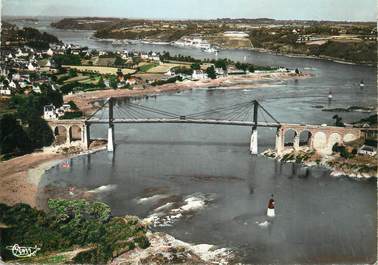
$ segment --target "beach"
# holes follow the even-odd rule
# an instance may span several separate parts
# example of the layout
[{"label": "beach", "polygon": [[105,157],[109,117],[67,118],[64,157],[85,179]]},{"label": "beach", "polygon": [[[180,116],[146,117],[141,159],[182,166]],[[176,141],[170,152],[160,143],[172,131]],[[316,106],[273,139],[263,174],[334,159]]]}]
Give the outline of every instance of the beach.
[{"label": "beach", "polygon": [[73,152],[63,153],[54,148],[47,148],[47,150],[40,152],[36,152],[1,162],[0,173],[0,202],[9,205],[13,205],[19,203],[24,203],[39,209],[41,208],[37,200],[39,183],[45,171],[58,164],[63,160],[93,152],[102,150],[106,147],[97,145],[86,151],[75,149]]}]

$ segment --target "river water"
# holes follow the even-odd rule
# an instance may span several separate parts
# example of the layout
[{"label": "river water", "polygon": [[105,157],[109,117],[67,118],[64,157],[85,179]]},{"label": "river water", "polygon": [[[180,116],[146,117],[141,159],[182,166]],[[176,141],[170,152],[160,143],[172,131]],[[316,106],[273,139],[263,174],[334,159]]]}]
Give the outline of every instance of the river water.
[{"label": "river water", "polygon": [[[259,156],[251,156],[248,151],[249,145],[250,129],[212,125],[156,125],[116,125],[116,150],[113,155],[105,151],[70,159],[71,167],[67,169],[57,166],[47,171],[41,183],[41,188],[48,183],[60,186],[72,185],[84,189],[92,190],[97,198],[111,205],[114,215],[133,214],[143,218],[156,216],[153,230],[166,232],[182,240],[194,243],[207,243],[234,249],[243,263],[261,264],[282,263],[372,263],[376,258],[376,180],[357,180],[344,177],[331,177],[328,170],[321,168],[306,168],[299,165],[282,163]],[[331,89],[334,97],[331,107],[376,106],[376,69],[371,67],[342,64],[320,60],[295,58],[240,50],[222,50],[217,57],[242,61],[246,56],[246,61],[257,64],[283,66],[312,72],[316,77],[305,80],[294,80],[278,82],[271,86],[248,90],[197,90],[161,95],[154,99],[142,99],[137,103],[177,113],[186,114],[256,99],[280,121],[297,123],[332,124],[332,115],[339,114],[347,123],[369,115],[361,113],[338,113],[324,112],[314,106],[328,106],[327,95]],[[57,30],[48,26],[49,20],[43,20],[37,25],[30,25],[57,35],[63,41],[93,48],[111,50],[120,49],[154,51],[166,50],[174,54],[180,53],[198,58],[215,56],[193,49],[186,49],[163,45],[128,45],[124,47],[114,47],[108,42],[92,40],[90,31]],[[270,129],[259,129],[259,151],[274,146],[274,132]],[[268,220],[265,214],[268,200],[272,193],[276,199],[276,218]],[[96,126],[93,130],[94,136],[105,137],[106,127]],[[362,91],[358,85],[362,78],[366,85]],[[121,108],[125,101],[119,100],[118,104]]]}]

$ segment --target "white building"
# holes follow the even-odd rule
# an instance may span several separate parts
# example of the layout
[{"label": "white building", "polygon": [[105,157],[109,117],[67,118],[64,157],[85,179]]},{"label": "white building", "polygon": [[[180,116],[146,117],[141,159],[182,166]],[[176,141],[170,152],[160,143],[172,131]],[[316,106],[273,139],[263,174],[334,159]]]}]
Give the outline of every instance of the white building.
[{"label": "white building", "polygon": [[15,89],[17,88],[17,84],[13,81],[11,81],[8,86],[10,87],[8,88]]},{"label": "white building", "polygon": [[53,105],[52,104],[44,106],[44,113],[43,118],[46,120],[55,120],[59,118],[60,117],[64,116],[65,112],[69,112],[71,110],[71,106],[68,104],[64,104],[59,108],[57,108]]},{"label": "white building", "polygon": [[226,37],[237,38],[248,38],[249,36],[250,35],[246,33],[241,31],[227,31],[222,34]]},{"label": "white building", "polygon": [[196,80],[207,79],[208,77],[206,73],[204,71],[200,70],[194,70],[192,76],[192,80]]},{"label": "white building", "polygon": [[9,86],[4,86],[4,84],[2,83],[0,83],[0,95],[10,96],[12,93],[11,88],[10,90]]},{"label": "white building", "polygon": [[40,85],[33,85],[32,87],[32,91],[34,91],[36,93],[41,93],[42,92],[39,86]]},{"label": "white building", "polygon": [[18,49],[18,51],[16,55],[17,58],[22,57],[26,57],[30,54],[26,53],[23,53],[21,49]]},{"label": "white building", "polygon": [[16,74],[12,74],[12,80],[19,81],[21,79],[21,75],[18,73],[14,73]]},{"label": "white building", "polygon": [[137,82],[135,78],[128,78],[125,83],[129,85],[135,85]]},{"label": "white building", "polygon": [[142,54],[141,53],[140,58],[144,60],[150,59],[149,58],[148,54]]},{"label": "white building", "polygon": [[46,120],[55,120],[59,117],[58,116],[56,113],[56,109],[54,105],[46,105],[48,106],[44,106],[44,114],[43,118]]},{"label": "white building", "polygon": [[222,69],[224,68],[215,68],[215,71],[217,75],[223,75],[223,76],[227,75],[227,72]]},{"label": "white building", "polygon": [[30,62],[28,66],[28,70],[31,71],[36,71],[37,69],[37,67],[35,66]]}]

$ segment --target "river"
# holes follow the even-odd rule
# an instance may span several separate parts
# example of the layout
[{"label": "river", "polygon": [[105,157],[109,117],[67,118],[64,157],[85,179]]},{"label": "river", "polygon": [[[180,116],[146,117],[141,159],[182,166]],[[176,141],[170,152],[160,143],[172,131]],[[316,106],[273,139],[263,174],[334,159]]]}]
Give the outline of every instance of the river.
[{"label": "river", "polygon": [[[207,243],[234,249],[243,263],[261,264],[282,263],[366,263],[376,261],[376,180],[357,180],[346,177],[331,177],[329,171],[323,168],[306,168],[296,164],[285,164],[259,156],[251,156],[248,152],[250,129],[212,125],[156,125],[116,125],[116,150],[113,155],[106,151],[70,159],[71,167],[67,169],[57,166],[47,171],[41,183],[41,188],[48,183],[60,186],[74,185],[81,188],[92,190],[102,186],[106,188],[98,190],[97,198],[111,205],[114,215],[132,214],[145,218],[160,211],[161,215],[152,230],[166,232],[182,240],[194,243]],[[161,95],[154,99],[141,99],[138,103],[173,112],[186,114],[246,101],[255,98],[280,121],[297,123],[332,124],[334,114],[342,115],[344,122],[352,122],[368,115],[361,113],[340,113],[322,112],[318,105],[328,107],[327,94],[332,91],[334,98],[331,107],[376,106],[376,69],[372,67],[337,63],[321,60],[288,57],[243,50],[222,50],[217,57],[242,61],[245,56],[247,62],[263,65],[283,66],[311,72],[316,76],[310,79],[279,82],[271,86],[248,90],[197,90]],[[110,43],[91,39],[91,31],[56,30],[49,26],[50,19],[46,19],[33,26],[56,35],[65,42],[78,44],[92,48],[112,50],[121,49],[151,51],[168,51],[172,54],[180,53],[198,58],[213,56],[194,49],[179,48],[166,45],[127,45],[123,47],[113,47]],[[259,151],[274,146],[274,132],[270,129],[259,129]],[[265,214],[268,200],[271,194],[275,196],[277,216],[267,224]],[[105,137],[105,127],[98,126],[93,129],[95,136]],[[362,91],[359,87],[360,80],[364,80],[366,86]],[[121,99],[118,103],[121,108],[124,103]],[[173,213],[181,213],[176,219]],[[169,207],[179,209],[173,212]],[[17,22],[21,26],[27,23]]]}]

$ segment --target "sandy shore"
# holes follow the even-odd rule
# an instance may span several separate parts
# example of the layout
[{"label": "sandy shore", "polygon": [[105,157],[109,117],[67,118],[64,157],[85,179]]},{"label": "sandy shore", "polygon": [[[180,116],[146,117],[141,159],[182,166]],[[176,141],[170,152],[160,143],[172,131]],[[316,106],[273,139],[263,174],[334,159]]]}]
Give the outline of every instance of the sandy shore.
[{"label": "sandy shore", "polygon": [[134,88],[134,90],[122,89],[118,89],[116,90],[112,89],[78,93],[72,95],[68,95],[64,97],[65,102],[73,100],[81,110],[87,114],[91,113],[94,109],[92,103],[98,100],[105,99],[109,97],[128,97],[150,95],[196,89],[202,89],[206,88],[215,89],[249,89],[272,85],[281,81],[293,79],[303,79],[312,77],[313,75],[309,73],[302,73],[298,75],[294,73],[280,72],[274,72],[272,73],[254,73],[246,75],[239,75],[224,77],[212,80],[210,79],[195,81],[186,81],[153,87],[152,86],[144,89],[139,87]]},{"label": "sandy shore", "polygon": [[10,205],[13,205],[17,203],[25,203],[34,207],[36,206],[36,202],[38,183],[33,183],[28,179],[28,175],[29,170],[42,170],[41,165],[45,164],[52,161],[64,158],[63,154],[43,153],[34,153],[1,162],[0,173],[0,202]]},{"label": "sandy shore", "polygon": [[76,152],[65,154],[56,152],[51,149],[43,152],[37,152],[19,157],[6,161],[0,162],[0,203],[4,203],[9,205],[13,205],[19,203],[25,203],[33,207],[40,208],[37,202],[38,188],[39,182],[45,171],[58,164],[64,159],[67,159],[85,154],[89,152],[95,152],[104,149],[104,146],[97,146],[88,151]]}]

